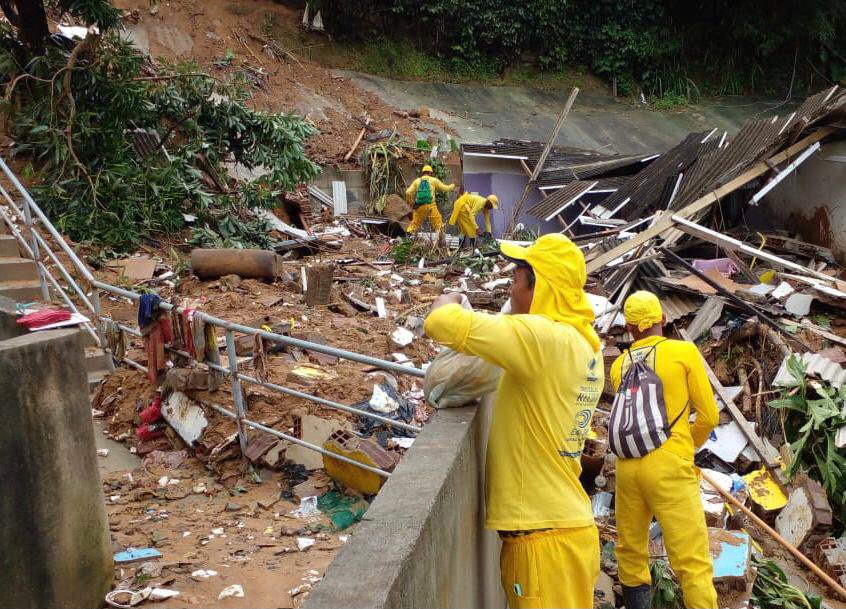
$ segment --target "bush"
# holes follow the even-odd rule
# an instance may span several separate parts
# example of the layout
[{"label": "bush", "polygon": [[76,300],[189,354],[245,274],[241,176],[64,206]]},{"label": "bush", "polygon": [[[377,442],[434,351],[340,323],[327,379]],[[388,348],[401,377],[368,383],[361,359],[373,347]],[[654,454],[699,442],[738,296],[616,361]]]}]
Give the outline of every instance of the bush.
[{"label": "bush", "polygon": [[[35,197],[60,229],[76,241],[89,242],[118,251],[132,251],[146,238],[163,238],[189,227],[184,214],[196,216],[195,242],[266,246],[268,242],[264,224],[256,222],[249,210],[275,206],[284,192],[315,176],[320,169],[306,157],[303,145],[315,128],[301,117],[283,113],[266,114],[248,107],[249,87],[241,75],[223,81],[201,72],[195,64],[156,65],[129,43],[110,33],[86,38],[74,51],[75,63],[67,49],[49,43],[45,53],[22,65],[11,49],[15,48],[14,33],[7,27],[0,30],[0,75],[11,94],[0,108],[10,124],[10,133],[16,143],[12,154],[29,158],[33,171]],[[263,175],[239,184],[228,177],[225,163],[238,163]],[[134,134],[141,130],[161,140],[155,151],[133,149]]]}]

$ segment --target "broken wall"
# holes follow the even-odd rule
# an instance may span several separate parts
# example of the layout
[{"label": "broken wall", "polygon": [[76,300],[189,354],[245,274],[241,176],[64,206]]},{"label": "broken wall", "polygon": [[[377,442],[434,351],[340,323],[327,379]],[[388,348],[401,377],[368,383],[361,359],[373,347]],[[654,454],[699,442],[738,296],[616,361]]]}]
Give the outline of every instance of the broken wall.
[{"label": "broken wall", "polygon": [[309,609],[344,607],[400,608],[407,607],[506,607],[499,581],[499,541],[495,532],[484,530],[484,464],[488,430],[492,408],[485,404],[481,406],[439,410],[422,432],[383,488],[348,542],[331,564],[324,578],[305,605]]},{"label": "broken wall", "polygon": [[[467,191],[480,193],[481,195],[494,194],[499,198],[499,209],[493,212],[491,218],[494,237],[501,237],[509,224],[515,203],[519,200],[528,181],[527,177],[518,160],[511,159],[464,156],[463,179],[464,187]],[[537,189],[532,189],[528,197],[518,221],[531,229],[537,229],[539,235],[562,230],[557,222],[546,222],[525,212],[540,200],[540,195]]]},{"label": "broken wall", "polygon": [[809,158],[779,184],[761,203],[764,213],[771,213],[790,230],[798,232],[802,239],[831,249],[840,263],[846,262],[846,141],[836,141],[822,145],[820,150]]}]

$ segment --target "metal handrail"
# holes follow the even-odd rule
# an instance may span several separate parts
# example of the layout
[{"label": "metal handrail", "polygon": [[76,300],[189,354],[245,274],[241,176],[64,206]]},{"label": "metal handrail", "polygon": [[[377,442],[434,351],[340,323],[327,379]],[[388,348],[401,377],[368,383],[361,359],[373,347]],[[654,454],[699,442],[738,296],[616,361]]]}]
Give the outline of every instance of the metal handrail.
[{"label": "metal handrail", "polygon": [[[206,323],[225,330],[229,368],[211,362],[199,361],[186,352],[171,348],[167,349],[206,367],[229,375],[236,413],[211,405],[218,412],[235,419],[242,453],[246,448],[245,426],[263,431],[386,477],[389,473],[345,457],[246,419],[246,408],[240,385],[241,380],[287,395],[312,401],[327,407],[366,417],[410,432],[420,432],[420,427],[315,396],[273,383],[265,382],[239,372],[233,332],[259,336],[268,341],[304,349],[419,378],[426,374],[420,369],[325,345],[286,336],[236,323],[194,309],[193,314]],[[94,315],[99,329],[101,320],[113,323],[123,331],[141,337],[140,331],[112,321],[100,312],[99,290],[138,302],[142,294],[99,281],[80,259],[32,198],[1,157],[0,167],[24,199],[23,211],[19,208],[6,190],[0,184],[0,192],[14,212],[26,223],[32,239],[29,245],[0,207],[0,213],[30,256],[36,260],[42,279],[46,277],[74,312],[78,312],[77,308],[43,263],[38,259],[42,248],[84,304]],[[59,246],[68,256],[72,264],[93,289],[90,300],[52,250],[49,244],[35,229],[32,214],[36,217]],[[161,300],[159,307],[163,310],[185,314],[186,309]],[[124,356],[121,362],[145,373],[148,368]],[[102,332],[98,335],[86,326],[104,350],[108,351]]]}]

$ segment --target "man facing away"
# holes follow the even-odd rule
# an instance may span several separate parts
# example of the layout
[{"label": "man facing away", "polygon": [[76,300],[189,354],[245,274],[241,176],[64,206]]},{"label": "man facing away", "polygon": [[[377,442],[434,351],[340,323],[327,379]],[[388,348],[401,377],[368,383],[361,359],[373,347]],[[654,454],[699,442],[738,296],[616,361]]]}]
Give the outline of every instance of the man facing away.
[{"label": "man facing away", "polygon": [[486,197],[466,192],[454,201],[453,211],[449,219],[449,225],[458,224],[462,237],[459,249],[463,247],[465,242],[469,242],[469,246],[472,251],[475,247],[478,231],[476,217],[480,211],[483,215],[485,224],[485,231],[482,235],[483,238],[492,238],[492,231],[490,213],[492,209],[498,209],[498,197],[492,193]]},{"label": "man facing away", "polygon": [[415,179],[406,191],[406,200],[413,208],[412,220],[406,231],[410,233],[417,232],[421,228],[424,221],[428,217],[434,232],[439,232],[443,226],[443,221],[436,203],[436,192],[450,192],[455,188],[455,184],[446,185],[433,175],[433,171],[431,165],[425,165],[422,169],[421,176]]},{"label": "man facing away", "polygon": [[[643,361],[661,380],[669,438],[645,456],[633,458],[618,458],[616,466],[616,516],[619,541],[616,550],[625,606],[629,609],[649,609],[651,597],[648,546],[649,530],[653,515],[659,523],[671,566],[679,579],[686,607],[700,609],[717,608],[706,523],[700,497],[700,482],[694,463],[694,450],[703,444],[718,421],[718,411],[701,354],[693,343],[663,338],[665,319],[658,298],[650,292],[639,291],[629,296],[624,305],[626,324],[635,340],[630,349],[619,356],[612,365],[609,376],[616,391],[633,362]],[[608,433],[614,433],[614,411]],[[689,423],[690,412],[696,413],[694,424]]]},{"label": "man facing away", "polygon": [[562,234],[548,234],[526,248],[505,242],[500,245],[503,256],[516,264],[511,291],[512,315],[491,315],[462,309],[458,293],[438,296],[424,326],[427,336],[456,351],[480,357],[504,370],[497,390],[487,450],[486,482],[486,528],[498,530],[503,543],[500,560],[502,584],[511,609],[534,607],[592,608],[593,590],[599,571],[599,540],[589,500],[579,481],[580,457],[593,413],[605,381],[599,340],[593,328],[594,313],[585,293],[586,269],[582,252]]}]

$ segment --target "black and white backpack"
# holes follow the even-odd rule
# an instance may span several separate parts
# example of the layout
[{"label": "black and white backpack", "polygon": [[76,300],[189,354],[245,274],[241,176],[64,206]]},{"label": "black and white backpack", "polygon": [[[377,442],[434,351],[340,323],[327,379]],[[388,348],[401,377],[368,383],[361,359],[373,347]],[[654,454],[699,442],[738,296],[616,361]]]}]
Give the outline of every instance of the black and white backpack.
[{"label": "black and white backpack", "polygon": [[609,449],[619,458],[632,458],[643,457],[665,443],[670,436],[671,429],[687,409],[683,410],[671,424],[668,420],[662,381],[646,361],[661,341],[655,345],[641,358],[635,361],[629,348],[628,353],[631,364],[623,376],[614,401],[609,419],[608,430]]}]

